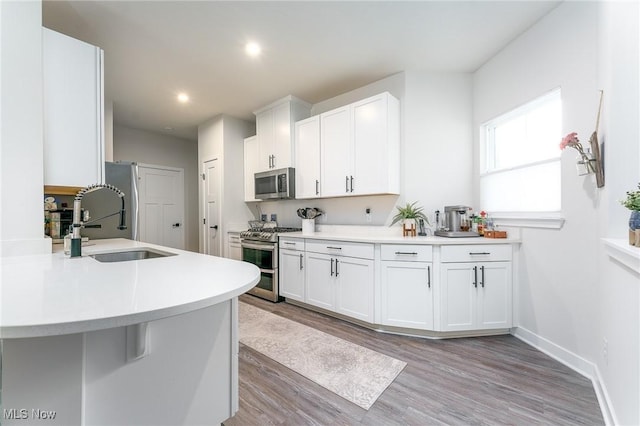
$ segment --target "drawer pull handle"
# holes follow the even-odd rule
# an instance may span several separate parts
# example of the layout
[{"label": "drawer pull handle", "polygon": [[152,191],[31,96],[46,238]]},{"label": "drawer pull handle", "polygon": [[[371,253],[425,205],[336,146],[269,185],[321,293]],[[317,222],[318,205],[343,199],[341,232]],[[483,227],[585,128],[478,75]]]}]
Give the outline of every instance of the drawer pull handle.
[{"label": "drawer pull handle", "polygon": [[483,266],[481,266],[481,285],[483,289],[485,286],[485,267]]},{"label": "drawer pull handle", "polygon": [[331,261],[331,276],[335,275],[334,274],[334,260],[333,258],[329,261]]},{"label": "drawer pull handle", "polygon": [[428,278],[427,282],[428,284],[428,288],[431,288],[431,277],[430,266],[427,266],[427,278]]},{"label": "drawer pull handle", "polygon": [[398,255],[410,255],[415,256],[419,254],[416,252],[402,252],[396,251],[395,254]]},{"label": "drawer pull handle", "polygon": [[301,252],[299,255],[299,269],[302,270],[303,270],[303,255]]},{"label": "drawer pull handle", "polygon": [[327,246],[326,248],[329,249],[340,250],[343,248],[339,247]]},{"label": "drawer pull handle", "polygon": [[297,243],[293,242],[285,241],[284,244],[290,245],[294,245]]},{"label": "drawer pull handle", "polygon": [[339,261],[338,259],[335,259],[335,276],[338,277],[339,273],[338,267]]},{"label": "drawer pull handle", "polygon": [[489,255],[492,253],[488,252],[469,252],[469,255],[473,256],[474,255]]}]

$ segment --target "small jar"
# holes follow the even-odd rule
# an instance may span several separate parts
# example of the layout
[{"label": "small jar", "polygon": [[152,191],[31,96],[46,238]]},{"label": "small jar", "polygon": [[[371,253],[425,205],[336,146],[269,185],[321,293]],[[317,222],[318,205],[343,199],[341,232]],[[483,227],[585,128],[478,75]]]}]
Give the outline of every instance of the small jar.
[{"label": "small jar", "polygon": [[71,247],[71,240],[73,227],[71,226],[70,225],[68,232],[64,237],[63,242],[63,246],[64,254],[68,256],[70,255]]}]

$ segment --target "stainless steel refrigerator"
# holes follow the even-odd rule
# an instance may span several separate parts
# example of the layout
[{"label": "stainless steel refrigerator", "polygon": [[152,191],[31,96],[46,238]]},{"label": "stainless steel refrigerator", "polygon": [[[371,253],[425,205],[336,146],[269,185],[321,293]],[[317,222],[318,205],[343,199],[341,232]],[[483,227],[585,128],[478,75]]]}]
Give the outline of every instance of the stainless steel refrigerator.
[{"label": "stainless steel refrigerator", "polygon": [[125,193],[126,230],[118,230],[119,214],[112,215],[120,210],[121,202],[117,194],[109,190],[99,190],[85,195],[82,200],[82,208],[89,213],[89,219],[86,223],[87,227],[81,230],[81,235],[92,239],[125,238],[139,241],[139,218],[138,167],[136,162],[121,162],[105,162],[105,183],[114,186]]}]

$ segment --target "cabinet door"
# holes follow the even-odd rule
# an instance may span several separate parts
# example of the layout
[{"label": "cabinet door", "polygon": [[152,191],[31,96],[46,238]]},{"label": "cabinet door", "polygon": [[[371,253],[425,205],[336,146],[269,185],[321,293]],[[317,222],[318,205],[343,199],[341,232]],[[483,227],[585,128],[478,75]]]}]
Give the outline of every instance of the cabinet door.
[{"label": "cabinet door", "polygon": [[476,264],[464,263],[443,263],[440,268],[441,272],[440,303],[441,303],[441,331],[471,330],[475,328],[476,320],[477,287],[473,283],[477,284],[475,272],[473,268]]},{"label": "cabinet door", "polygon": [[272,154],[273,154],[272,163],[272,168],[279,169],[279,168],[292,167],[293,153],[292,155],[293,148],[291,131],[292,133],[291,107],[290,103],[284,103],[273,108],[273,133],[274,131]]},{"label": "cabinet door", "polygon": [[433,330],[434,319],[433,314],[433,299],[431,269],[431,263],[419,262],[383,261],[381,269],[381,321],[383,325],[429,330]]},{"label": "cabinet door", "polygon": [[335,304],[335,263],[332,257],[327,255],[307,252],[305,267],[306,298],[305,302],[309,304],[333,311]]},{"label": "cabinet door", "polygon": [[256,117],[256,126],[258,150],[257,171],[265,171],[272,168],[272,157],[274,154],[274,111],[270,109],[259,113]]},{"label": "cabinet door", "polygon": [[354,180],[352,189],[354,194],[399,193],[399,114],[397,100],[386,93],[357,102],[353,104],[353,143],[354,149],[353,172]]},{"label": "cabinet door", "polygon": [[368,322],[373,322],[374,269],[372,260],[344,257],[335,257],[336,293],[336,304],[335,311],[353,318]]},{"label": "cabinet door", "polygon": [[510,328],[512,325],[512,283],[511,262],[488,262],[479,265],[478,304],[478,329],[497,329]]},{"label": "cabinet door", "polygon": [[281,249],[279,252],[279,294],[284,297],[304,302],[305,298],[305,286],[304,253],[300,251]]},{"label": "cabinet door", "polygon": [[259,156],[257,135],[244,139],[244,197],[245,201],[256,201],[255,196],[254,175],[258,170]]},{"label": "cabinet door", "polygon": [[91,184],[104,183],[104,118],[102,62],[102,52],[99,48],[48,29],[43,29],[44,154],[44,185],[51,185],[85,187]]},{"label": "cabinet door", "polygon": [[321,185],[323,197],[350,195],[350,183],[352,154],[351,119],[351,108],[348,106],[330,111],[320,115],[321,137]]},{"label": "cabinet door", "polygon": [[320,196],[320,120],[319,116],[315,116],[295,123],[295,139],[294,143],[295,147],[296,187],[296,199],[312,198],[316,198]]}]

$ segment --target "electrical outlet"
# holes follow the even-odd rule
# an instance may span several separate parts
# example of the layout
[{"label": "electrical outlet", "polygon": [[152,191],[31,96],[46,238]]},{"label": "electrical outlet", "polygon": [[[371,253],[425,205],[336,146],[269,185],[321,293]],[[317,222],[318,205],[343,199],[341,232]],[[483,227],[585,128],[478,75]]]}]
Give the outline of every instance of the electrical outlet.
[{"label": "electrical outlet", "polygon": [[608,340],[605,338],[603,338],[603,358],[606,366],[607,364],[608,366]]},{"label": "electrical outlet", "polygon": [[277,220],[277,214],[271,214],[271,220],[272,222],[276,222]]},{"label": "electrical outlet", "polygon": [[366,222],[370,223],[371,221],[372,223],[371,210],[370,208],[366,208],[365,213]]}]

